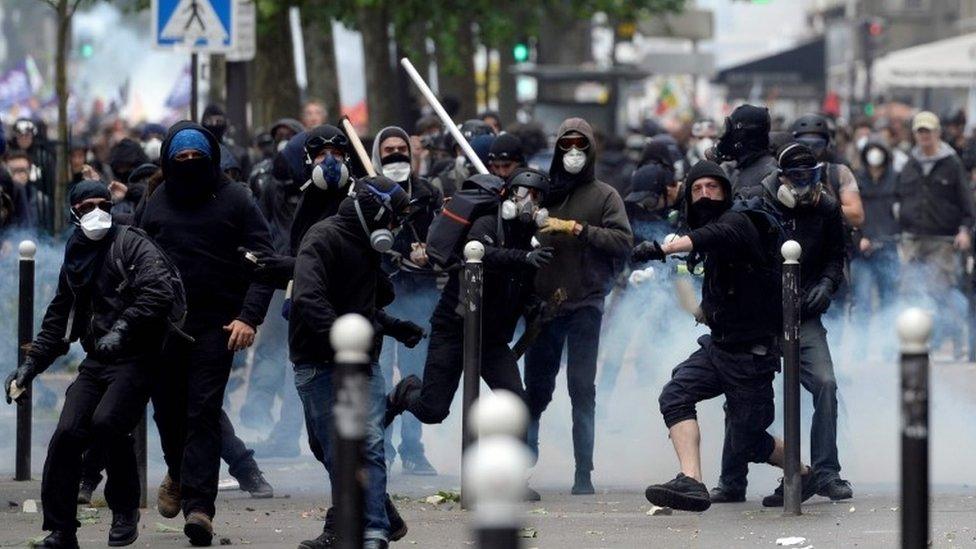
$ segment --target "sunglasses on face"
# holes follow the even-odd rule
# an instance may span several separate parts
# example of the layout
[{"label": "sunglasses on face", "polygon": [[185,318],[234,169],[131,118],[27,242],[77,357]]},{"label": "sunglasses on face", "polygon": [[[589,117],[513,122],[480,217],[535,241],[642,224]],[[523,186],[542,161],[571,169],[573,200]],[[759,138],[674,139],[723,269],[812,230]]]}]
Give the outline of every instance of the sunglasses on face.
[{"label": "sunglasses on face", "polygon": [[568,151],[572,148],[576,148],[580,150],[586,150],[589,146],[589,142],[586,137],[579,135],[581,136],[566,136],[559,139],[557,144],[561,150]]}]

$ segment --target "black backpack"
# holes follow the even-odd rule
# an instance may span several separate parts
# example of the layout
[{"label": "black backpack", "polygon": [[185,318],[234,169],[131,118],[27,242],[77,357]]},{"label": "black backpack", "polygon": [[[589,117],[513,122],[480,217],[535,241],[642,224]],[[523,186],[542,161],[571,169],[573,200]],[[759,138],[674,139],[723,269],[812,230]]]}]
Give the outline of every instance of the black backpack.
[{"label": "black backpack", "polygon": [[467,181],[467,185],[456,191],[450,199],[446,200],[441,211],[430,224],[427,240],[427,256],[438,266],[446,269],[454,266],[462,260],[463,247],[466,243],[466,237],[474,220],[485,215],[497,213],[502,200],[501,194],[502,186],[480,185],[474,177]]},{"label": "black backpack", "polygon": [[[782,289],[782,271],[783,259],[781,249],[787,238],[780,211],[766,199],[761,197],[734,200],[731,210],[745,214],[756,228],[760,236],[765,259],[762,265],[748,265],[751,270],[760,278],[766,286],[772,289]],[[782,301],[781,290],[772,290],[766,294],[769,299],[764,302],[761,307],[770,318],[782,318]]]},{"label": "black backpack", "polygon": [[187,301],[185,288],[178,270],[169,258],[141,228],[122,224],[118,229],[118,233],[108,253],[106,260],[117,268],[123,280],[118,289],[120,294],[129,283],[129,274],[135,266],[126,266],[123,262],[122,245],[127,232],[131,231],[147,240],[150,245],[154,246],[166,265],[169,275],[167,280],[174,296],[166,320],[169,331],[175,333],[191,343],[195,340],[182,330],[187,316]]}]

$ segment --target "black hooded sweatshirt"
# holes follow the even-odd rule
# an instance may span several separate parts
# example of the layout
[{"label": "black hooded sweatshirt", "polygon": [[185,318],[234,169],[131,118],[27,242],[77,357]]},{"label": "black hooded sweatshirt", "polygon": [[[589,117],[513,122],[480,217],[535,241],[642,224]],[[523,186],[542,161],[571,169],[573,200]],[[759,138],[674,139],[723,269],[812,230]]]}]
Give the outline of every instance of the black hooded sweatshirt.
[{"label": "black hooded sweatshirt", "polygon": [[224,324],[237,319],[257,328],[264,319],[274,288],[251,282],[237,249],[242,247],[265,254],[273,254],[268,225],[245,186],[228,181],[220,172],[220,148],[215,138],[200,125],[182,120],[171,127],[161,147],[162,170],[164,177],[172,177],[173,161],[168,158],[171,139],[180,130],[190,128],[200,131],[210,142],[212,179],[216,182],[212,193],[197,201],[190,202],[176,199],[173,192],[167,192],[168,179],[148,198],[139,223],[172,260],[180,271],[187,294],[188,312],[186,327],[188,331]]}]

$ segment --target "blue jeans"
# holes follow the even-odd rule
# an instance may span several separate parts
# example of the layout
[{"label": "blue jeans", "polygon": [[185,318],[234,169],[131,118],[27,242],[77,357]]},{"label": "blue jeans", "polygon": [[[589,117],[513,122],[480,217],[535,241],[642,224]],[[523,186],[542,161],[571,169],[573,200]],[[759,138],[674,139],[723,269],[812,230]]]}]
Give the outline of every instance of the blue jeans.
[{"label": "blue jeans", "polygon": [[[373,363],[368,387],[369,393],[366,435],[363,452],[363,469],[366,475],[364,499],[365,528],[364,539],[387,539],[390,527],[385,505],[387,476],[384,454],[383,423],[386,405],[385,387],[379,365]],[[315,437],[323,451],[323,462],[328,473],[333,492],[332,501],[337,501],[333,450],[335,393],[333,376],[334,366],[325,364],[295,364],[295,384],[303,405],[310,437]]]},{"label": "blue jeans", "polygon": [[[851,266],[856,305],[860,319],[869,319],[872,311],[882,310],[893,305],[897,295],[897,284],[900,265],[897,250],[893,244],[875,250],[870,256],[861,256],[854,259]],[[872,299],[876,289],[878,297],[878,308],[872,307]]]}]

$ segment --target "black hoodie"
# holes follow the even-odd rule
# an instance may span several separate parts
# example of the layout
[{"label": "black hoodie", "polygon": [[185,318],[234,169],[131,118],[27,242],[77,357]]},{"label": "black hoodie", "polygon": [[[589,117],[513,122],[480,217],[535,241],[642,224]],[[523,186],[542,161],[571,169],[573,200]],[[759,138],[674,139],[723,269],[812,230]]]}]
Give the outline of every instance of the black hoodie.
[{"label": "black hoodie", "polygon": [[189,203],[176,200],[171,192],[167,192],[168,179],[147,201],[139,223],[174,262],[181,273],[188,299],[187,329],[191,331],[238,319],[254,327],[258,327],[264,318],[274,288],[251,283],[237,250],[241,247],[267,254],[273,254],[268,225],[245,186],[228,181],[220,171],[220,148],[215,138],[199,124],[182,120],[171,127],[161,147],[162,172],[165,178],[172,170],[172,162],[169,158],[169,147],[173,136],[182,129],[192,128],[204,133],[211,145],[211,168],[214,185],[213,193],[202,201]]}]

